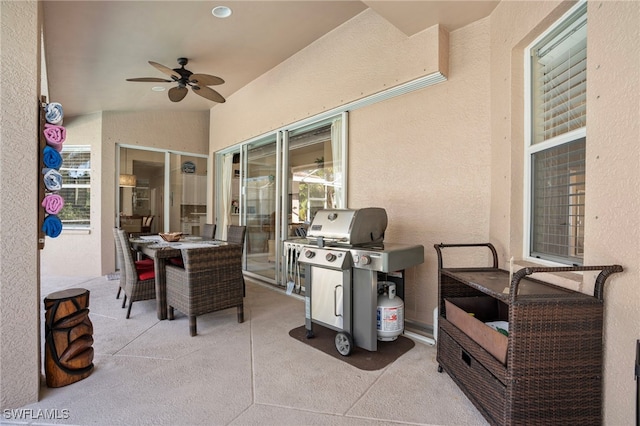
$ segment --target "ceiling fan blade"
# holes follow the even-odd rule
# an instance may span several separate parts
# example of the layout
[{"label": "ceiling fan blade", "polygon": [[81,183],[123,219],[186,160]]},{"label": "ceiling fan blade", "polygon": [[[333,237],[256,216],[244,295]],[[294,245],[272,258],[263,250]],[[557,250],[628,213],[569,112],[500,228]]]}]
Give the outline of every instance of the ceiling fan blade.
[{"label": "ceiling fan blade", "polygon": [[211,75],[205,74],[192,74],[189,78],[189,82],[200,86],[204,86],[219,85],[224,83],[224,80],[222,78]]},{"label": "ceiling fan blade", "polygon": [[169,99],[173,102],[178,102],[182,100],[186,95],[188,91],[186,87],[182,87],[178,86],[178,87],[171,88],[168,92]]},{"label": "ceiling fan blade", "polygon": [[192,90],[197,94],[207,99],[211,100],[215,102],[222,103],[226,102],[225,98],[216,91],[208,87],[204,86],[200,87],[201,86],[192,86]]},{"label": "ceiling fan blade", "polygon": [[139,82],[173,82],[173,80],[161,79],[163,78],[146,77],[148,78],[130,78],[126,79],[126,81]]},{"label": "ceiling fan blade", "polygon": [[176,80],[177,80],[181,78],[180,74],[179,74],[173,70],[165,66],[158,63],[152,61],[148,61],[148,63],[160,71],[172,77]]}]

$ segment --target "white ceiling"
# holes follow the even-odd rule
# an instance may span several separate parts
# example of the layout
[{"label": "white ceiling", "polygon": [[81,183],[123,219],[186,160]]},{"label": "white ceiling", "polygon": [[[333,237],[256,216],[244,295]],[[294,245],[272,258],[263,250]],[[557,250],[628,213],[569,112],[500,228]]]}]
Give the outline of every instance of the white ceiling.
[{"label": "white ceiling", "polygon": [[[213,74],[224,79],[225,84],[211,87],[226,97],[369,7],[409,36],[439,23],[451,31],[489,15],[499,1],[384,1],[380,0],[316,1],[299,0],[281,1],[215,0],[211,1],[46,1],[44,5],[44,33],[47,82],[51,102],[61,102],[66,116],[75,116],[100,111],[153,110],[157,109],[189,111],[209,109],[217,104],[190,92],[180,103],[172,103],[166,92],[151,91],[153,86],[175,87],[175,83],[126,82],[126,78],[149,77],[168,77],[147,63],[152,60],[170,68],[178,68],[177,57],[189,58],[186,68],[195,73]],[[227,19],[215,18],[210,11],[217,5],[228,5],[234,13]]]}]

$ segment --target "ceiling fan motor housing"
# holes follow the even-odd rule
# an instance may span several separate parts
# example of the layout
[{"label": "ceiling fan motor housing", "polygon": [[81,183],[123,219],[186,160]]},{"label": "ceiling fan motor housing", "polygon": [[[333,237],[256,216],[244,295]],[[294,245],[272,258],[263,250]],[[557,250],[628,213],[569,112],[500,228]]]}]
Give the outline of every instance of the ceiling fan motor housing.
[{"label": "ceiling fan motor housing", "polygon": [[188,64],[188,59],[186,58],[178,58],[177,63],[182,66],[180,67],[182,68],[176,68],[172,70],[176,72],[182,77],[178,80],[177,80],[180,84],[185,86],[188,84],[189,78],[193,73],[190,71],[184,68],[184,66]]}]

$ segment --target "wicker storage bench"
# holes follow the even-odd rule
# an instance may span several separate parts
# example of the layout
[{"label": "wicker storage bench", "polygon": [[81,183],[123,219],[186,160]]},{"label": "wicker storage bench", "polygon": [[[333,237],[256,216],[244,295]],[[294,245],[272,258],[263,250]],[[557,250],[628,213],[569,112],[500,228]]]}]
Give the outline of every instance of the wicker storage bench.
[{"label": "wicker storage bench", "polygon": [[[439,305],[437,352],[438,370],[447,372],[489,422],[496,425],[531,424],[565,424],[598,425],[602,423],[603,287],[608,276],[623,269],[618,265],[586,267],[536,267],[519,269],[509,282],[510,271],[499,270],[495,248],[489,243],[477,244],[435,244],[438,257]],[[506,358],[497,359],[492,344],[474,335],[468,335],[447,319],[445,299],[460,303],[460,298],[486,298],[493,297],[508,309],[508,332]],[[563,272],[567,271],[601,271],[596,280],[593,296],[562,288],[528,276],[539,272]],[[493,256],[492,267],[466,268],[443,268],[442,249],[453,247],[484,247],[490,249]]]}]

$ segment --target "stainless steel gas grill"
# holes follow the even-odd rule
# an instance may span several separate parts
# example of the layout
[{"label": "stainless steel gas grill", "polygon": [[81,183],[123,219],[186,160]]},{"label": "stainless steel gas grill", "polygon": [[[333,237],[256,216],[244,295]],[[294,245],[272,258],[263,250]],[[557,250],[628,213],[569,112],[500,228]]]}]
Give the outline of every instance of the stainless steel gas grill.
[{"label": "stainless steel gas grill", "polygon": [[377,351],[377,332],[376,317],[378,293],[378,272],[389,273],[403,270],[424,262],[424,246],[384,243],[384,234],[388,223],[386,211],[381,208],[365,208],[361,209],[330,209],[318,211],[304,239],[285,241],[285,251],[298,253],[296,261],[305,265],[305,324],[308,339],[313,337],[313,323],[319,324],[338,332],[335,341],[338,352],[345,356],[350,354],[354,345],[370,351]]}]

